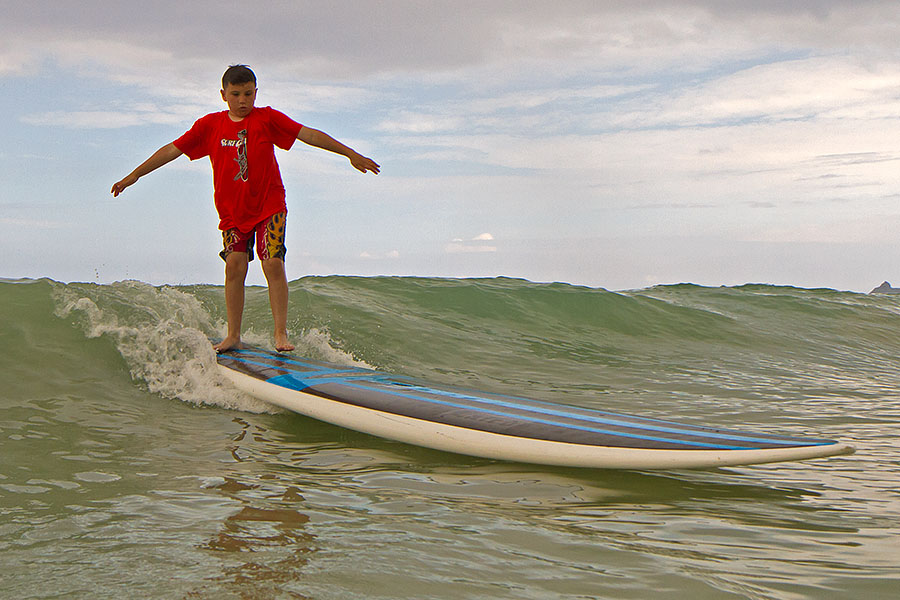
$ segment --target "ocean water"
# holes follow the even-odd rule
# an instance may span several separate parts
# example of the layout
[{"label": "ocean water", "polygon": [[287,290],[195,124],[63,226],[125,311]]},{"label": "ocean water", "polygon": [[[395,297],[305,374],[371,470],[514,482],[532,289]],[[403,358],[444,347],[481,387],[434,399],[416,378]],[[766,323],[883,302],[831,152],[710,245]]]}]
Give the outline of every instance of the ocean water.
[{"label": "ocean water", "polygon": [[[889,599],[900,593],[900,297],[755,285],[721,289],[682,285],[623,292],[507,279],[464,280],[326,277],[291,281],[290,328],[300,354],[347,364],[359,364],[434,381],[577,405],[705,424],[835,438],[855,444],[857,454],[811,461],[698,471],[620,471],[553,468],[476,459],[386,441],[269,408],[229,387],[217,374],[208,337],[224,333],[223,289],[217,286],[155,287],[135,281],[103,285],[31,280],[0,282],[0,598],[49,598],[584,599]],[[269,346],[271,318],[264,288],[247,292],[246,340]]]}]

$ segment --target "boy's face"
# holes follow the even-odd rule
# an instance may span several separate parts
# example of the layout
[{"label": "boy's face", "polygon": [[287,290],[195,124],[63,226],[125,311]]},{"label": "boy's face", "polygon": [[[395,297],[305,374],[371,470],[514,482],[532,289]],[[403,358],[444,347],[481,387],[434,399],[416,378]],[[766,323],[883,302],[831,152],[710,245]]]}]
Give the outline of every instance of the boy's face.
[{"label": "boy's face", "polygon": [[223,100],[228,104],[230,117],[239,120],[244,118],[250,113],[254,106],[257,90],[255,82],[248,82],[241,84],[228,84],[224,90],[221,90]]}]

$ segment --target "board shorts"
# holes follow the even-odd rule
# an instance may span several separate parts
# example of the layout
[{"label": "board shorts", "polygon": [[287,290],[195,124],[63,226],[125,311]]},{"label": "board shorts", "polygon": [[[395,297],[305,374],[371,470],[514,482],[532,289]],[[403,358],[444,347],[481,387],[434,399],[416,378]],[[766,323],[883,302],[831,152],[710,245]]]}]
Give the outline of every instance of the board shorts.
[{"label": "board shorts", "polygon": [[222,232],[224,249],[219,255],[224,261],[231,252],[248,252],[250,262],[254,257],[253,249],[254,245],[254,237],[257,254],[262,261],[271,258],[277,258],[284,260],[287,250],[285,245],[286,211],[275,214],[259,223],[249,232],[242,232],[236,228],[229,229]]}]

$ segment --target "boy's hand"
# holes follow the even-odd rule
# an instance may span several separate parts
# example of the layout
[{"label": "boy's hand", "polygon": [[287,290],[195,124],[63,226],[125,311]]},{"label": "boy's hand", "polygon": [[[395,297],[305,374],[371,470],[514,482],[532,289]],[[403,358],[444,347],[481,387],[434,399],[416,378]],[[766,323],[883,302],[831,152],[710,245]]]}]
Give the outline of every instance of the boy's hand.
[{"label": "boy's hand", "polygon": [[169,143],[158,150],[127,176],[112,186],[111,192],[115,197],[122,193],[126,188],[134,184],[141,177],[164,165],[182,155],[182,153],[173,143]]},{"label": "boy's hand", "polygon": [[350,161],[353,167],[363,173],[371,172],[377,175],[380,171],[380,166],[371,159],[363,156],[357,153],[350,157]]},{"label": "boy's hand", "polygon": [[111,193],[116,197],[125,190],[124,189],[135,183],[138,179],[134,174],[130,174],[113,185],[111,189]]}]

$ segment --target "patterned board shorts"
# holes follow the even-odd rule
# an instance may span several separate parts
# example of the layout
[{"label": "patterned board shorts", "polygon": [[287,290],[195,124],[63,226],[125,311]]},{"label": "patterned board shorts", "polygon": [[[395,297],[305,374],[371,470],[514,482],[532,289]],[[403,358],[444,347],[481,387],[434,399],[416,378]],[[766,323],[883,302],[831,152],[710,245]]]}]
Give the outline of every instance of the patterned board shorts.
[{"label": "patterned board shorts", "polygon": [[245,233],[233,228],[222,232],[224,248],[220,255],[224,261],[231,252],[248,252],[250,262],[253,260],[253,241],[256,240],[255,246],[260,260],[265,260],[271,258],[278,258],[284,260],[287,250],[285,245],[286,213],[282,212],[271,216],[258,224],[253,230]]}]

